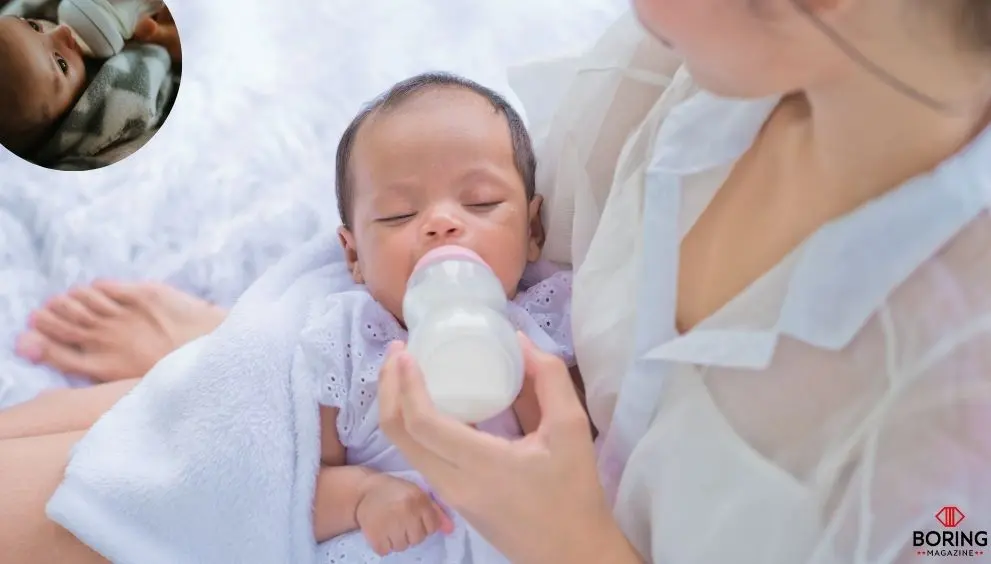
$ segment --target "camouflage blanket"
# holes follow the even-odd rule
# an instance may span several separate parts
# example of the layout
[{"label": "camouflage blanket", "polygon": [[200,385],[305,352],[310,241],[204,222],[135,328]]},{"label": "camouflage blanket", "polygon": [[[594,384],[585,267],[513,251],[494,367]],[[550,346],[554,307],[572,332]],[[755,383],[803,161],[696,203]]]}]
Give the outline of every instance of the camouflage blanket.
[{"label": "camouflage blanket", "polygon": [[[111,164],[120,158],[121,150],[132,152],[135,148],[126,146],[149,139],[148,133],[158,128],[167,116],[178,88],[180,70],[173,67],[170,57],[161,46],[145,44],[128,44],[122,52],[106,60],[88,62],[88,85],[77,103],[63,119],[52,137],[33,160],[45,166],[65,170],[89,170]],[[0,10],[0,15],[11,15],[55,21],[59,0],[12,0]]]}]

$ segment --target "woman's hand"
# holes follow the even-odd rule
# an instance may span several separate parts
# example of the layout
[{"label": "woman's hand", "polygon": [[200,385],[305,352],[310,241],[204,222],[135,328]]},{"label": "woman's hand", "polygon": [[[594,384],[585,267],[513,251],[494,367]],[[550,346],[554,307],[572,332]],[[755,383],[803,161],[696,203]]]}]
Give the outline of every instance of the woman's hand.
[{"label": "woman's hand", "polygon": [[168,8],[164,8],[153,16],[145,18],[138,23],[134,31],[133,39],[140,42],[156,44],[166,48],[174,64],[180,63],[182,59],[181,44],[178,31],[174,20]]},{"label": "woman's hand", "polygon": [[456,510],[514,563],[585,562],[620,564],[641,561],[616,526],[599,485],[589,424],[566,367],[558,358],[538,351],[526,338],[521,336],[527,378],[531,378],[542,416],[537,430],[522,439],[511,441],[480,432],[438,412],[430,400],[421,373],[401,343],[393,343],[379,377],[379,400],[383,430],[409,461],[425,477],[443,501]]}]

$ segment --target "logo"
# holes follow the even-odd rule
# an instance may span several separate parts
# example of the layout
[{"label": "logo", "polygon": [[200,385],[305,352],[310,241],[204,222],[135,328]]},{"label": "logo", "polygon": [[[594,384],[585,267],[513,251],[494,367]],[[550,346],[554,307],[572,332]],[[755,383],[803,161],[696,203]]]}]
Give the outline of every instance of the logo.
[{"label": "logo", "polygon": [[956,528],[963,520],[965,516],[961,510],[954,506],[945,506],[935,516],[938,522],[947,528]]},{"label": "logo", "polygon": [[913,531],[913,545],[916,549],[916,554],[920,556],[937,557],[980,557],[991,554],[988,550],[988,530],[968,530],[960,527],[967,517],[959,507],[953,506],[944,506],[935,513],[934,518],[941,527],[926,531],[920,530]]}]

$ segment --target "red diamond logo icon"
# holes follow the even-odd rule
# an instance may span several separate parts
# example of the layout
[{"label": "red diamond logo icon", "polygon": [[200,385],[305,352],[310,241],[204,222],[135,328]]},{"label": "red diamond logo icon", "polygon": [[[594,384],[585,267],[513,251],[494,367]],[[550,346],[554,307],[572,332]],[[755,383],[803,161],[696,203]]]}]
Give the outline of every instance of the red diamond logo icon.
[{"label": "red diamond logo icon", "polygon": [[958,508],[954,506],[945,506],[936,513],[935,517],[940,524],[947,528],[955,528],[964,520],[965,516],[963,512]]}]

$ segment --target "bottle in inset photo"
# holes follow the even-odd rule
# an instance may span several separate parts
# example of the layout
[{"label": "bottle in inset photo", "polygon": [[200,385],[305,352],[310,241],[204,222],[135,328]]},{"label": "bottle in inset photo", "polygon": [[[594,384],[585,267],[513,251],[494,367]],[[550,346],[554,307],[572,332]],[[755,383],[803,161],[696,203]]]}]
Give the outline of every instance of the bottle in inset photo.
[{"label": "bottle in inset photo", "polygon": [[143,18],[154,14],[165,6],[162,0],[62,0],[58,9],[58,22],[68,26],[73,30],[81,47],[93,57],[108,58],[120,52],[127,40],[131,39],[138,22]]}]

